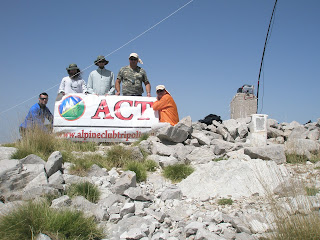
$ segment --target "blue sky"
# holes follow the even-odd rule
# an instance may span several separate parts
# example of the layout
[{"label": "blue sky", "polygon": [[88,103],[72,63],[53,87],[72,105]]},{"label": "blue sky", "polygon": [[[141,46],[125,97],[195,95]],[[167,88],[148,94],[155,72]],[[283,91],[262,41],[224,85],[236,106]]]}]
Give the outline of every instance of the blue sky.
[{"label": "blue sky", "polygon": [[[67,75],[65,68],[71,63],[76,63],[82,69],[86,69],[82,74],[86,82],[90,72],[96,68],[92,63],[98,55],[105,55],[110,62],[106,67],[117,75],[120,68],[128,64],[128,57],[131,52],[137,52],[145,64],[141,65],[146,71],[155,97],[155,85],[164,84],[171,93],[177,104],[180,118],[190,115],[194,122],[211,113],[219,115],[225,120],[230,118],[230,103],[238,88],[245,84],[257,85],[260,63],[266,34],[274,2],[273,0],[183,0],[121,0],[89,1],[85,0],[51,1],[36,0],[26,1],[9,0],[1,2],[0,17],[0,57],[1,61],[0,68],[2,89],[0,105],[0,142],[10,142],[17,134],[18,127],[26,115],[29,108],[35,103],[40,92],[47,91],[49,95],[48,107],[53,112],[54,101],[61,79]],[[319,107],[319,95],[320,83],[317,69],[319,69],[320,37],[319,27],[320,19],[320,0],[278,0],[274,22],[265,55],[264,66],[260,81],[259,102],[259,111],[280,122],[290,122],[294,120],[303,123],[320,118]],[[189,2],[191,3],[138,38],[121,48],[125,44],[156,24],[181,7]]]}]

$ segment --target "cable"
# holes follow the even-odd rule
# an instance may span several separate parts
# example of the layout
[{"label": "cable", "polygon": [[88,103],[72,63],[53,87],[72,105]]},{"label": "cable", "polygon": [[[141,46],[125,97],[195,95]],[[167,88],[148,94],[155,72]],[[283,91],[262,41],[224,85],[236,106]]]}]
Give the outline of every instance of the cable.
[{"label": "cable", "polygon": [[[161,20],[157,23],[152,26],[140,34],[118,48],[113,51],[107,55],[105,56],[107,57],[118,51],[127,45],[139,38],[143,35],[151,30],[175,14],[188,5],[194,1],[196,0],[191,0],[185,4],[170,14],[166,17]],[[38,96],[34,96],[30,98],[8,109],[1,112],[0,115],[30,100]],[[58,86],[59,84],[59,83],[43,91],[46,92]],[[84,72],[86,70],[95,64],[92,64],[87,67],[83,69],[80,73]],[[71,77],[73,77],[72,75]]]}]

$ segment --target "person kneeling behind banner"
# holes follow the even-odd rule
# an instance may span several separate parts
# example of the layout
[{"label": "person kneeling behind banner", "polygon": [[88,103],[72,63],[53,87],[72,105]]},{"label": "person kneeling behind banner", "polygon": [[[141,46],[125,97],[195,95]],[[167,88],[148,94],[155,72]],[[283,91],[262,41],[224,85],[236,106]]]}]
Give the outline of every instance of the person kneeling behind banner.
[{"label": "person kneeling behind banner", "polygon": [[177,124],[179,122],[179,118],[176,104],[169,92],[166,90],[164,85],[159,85],[156,87],[157,101],[155,101],[153,105],[153,109],[159,111],[159,121],[161,122],[165,122],[169,123],[173,126]]}]

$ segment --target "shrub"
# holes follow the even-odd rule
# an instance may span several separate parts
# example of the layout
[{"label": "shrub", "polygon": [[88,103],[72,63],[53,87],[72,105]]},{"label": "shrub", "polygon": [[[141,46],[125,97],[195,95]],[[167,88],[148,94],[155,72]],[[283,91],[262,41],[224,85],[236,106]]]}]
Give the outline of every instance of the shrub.
[{"label": "shrub", "polygon": [[136,160],[131,150],[127,149],[120,145],[114,145],[108,150],[107,155],[107,159],[109,163],[113,167],[124,167],[128,162]]},{"label": "shrub", "polygon": [[319,153],[315,155],[312,155],[310,161],[314,163],[318,162],[319,160],[320,162],[320,153]]},{"label": "shrub", "polygon": [[[81,176],[85,176],[88,169],[94,164],[98,165],[98,166],[103,168],[110,169],[114,167],[120,167],[129,170],[135,171],[137,176],[137,181],[145,181],[147,175],[146,171],[154,171],[158,165],[154,161],[150,160],[145,160],[137,162],[133,153],[130,149],[126,149],[120,145],[115,145],[106,153],[105,157],[99,154],[87,154],[79,158],[74,158],[70,160],[74,165],[70,168],[70,172]],[[141,176],[141,179],[138,177]]]},{"label": "shrub", "polygon": [[[19,149],[10,158],[16,159],[20,159],[25,157],[30,154],[34,154],[40,157],[45,160],[50,156],[52,152],[57,151],[65,152],[65,156],[70,157],[70,153],[73,151],[95,151],[96,146],[97,144],[93,142],[74,142],[67,139],[56,138],[55,133],[46,132],[38,128],[34,128],[30,129],[26,129],[25,133],[21,139],[17,142],[10,145]],[[64,162],[65,161],[70,159],[64,158]]]},{"label": "shrub", "polygon": [[32,153],[44,159],[47,159],[50,155],[51,153],[55,151],[55,139],[54,135],[48,132],[46,132],[40,129],[35,127],[36,128],[28,129],[25,132],[25,133],[20,141],[16,142],[15,147],[18,149],[17,152],[12,155],[11,158],[18,159],[19,159],[23,158]]},{"label": "shrub", "polygon": [[232,205],[233,204],[233,200],[231,199],[221,198],[223,199],[219,199],[218,202],[219,205]]},{"label": "shrub", "polygon": [[96,203],[99,199],[100,195],[100,191],[99,190],[94,184],[87,182],[82,182],[84,183],[79,183],[71,184],[71,185],[66,192],[69,197],[78,196],[82,196],[86,198],[88,200],[94,203]]},{"label": "shrub", "polygon": [[109,163],[107,158],[99,154],[87,154],[79,158],[74,158],[70,159],[73,164],[73,166],[71,166],[70,171],[73,175],[74,174],[81,176],[85,176],[86,175],[86,171],[93,165],[95,164],[103,168],[109,168],[113,167]]},{"label": "shrub", "polygon": [[305,190],[306,190],[306,194],[309,196],[315,196],[318,192],[319,194],[319,188],[313,187],[306,187]]},{"label": "shrub", "polygon": [[158,166],[158,165],[155,161],[151,160],[145,160],[144,164],[146,168],[146,170],[152,172],[156,171],[156,170]]},{"label": "shrub", "polygon": [[304,155],[292,154],[286,154],[286,159],[287,163],[297,164],[302,163],[306,163],[307,160],[308,162],[308,158]]},{"label": "shrub", "polygon": [[85,218],[82,212],[67,210],[62,211],[55,209],[51,209],[46,202],[38,203],[30,202],[20,206],[9,213],[5,215],[0,216],[0,239],[5,240],[27,240],[31,239],[40,233],[44,233],[53,238],[51,239],[61,239],[84,240],[102,238],[104,237],[103,232],[95,223],[93,218]]},{"label": "shrub", "polygon": [[145,181],[147,178],[147,170],[144,164],[145,163],[134,161],[130,161],[132,162],[127,163],[125,167],[125,170],[129,170],[135,172],[136,174],[136,181],[139,182]]},{"label": "shrub", "polygon": [[173,164],[175,165],[168,166],[164,168],[163,175],[167,178],[174,182],[178,182],[184,179],[191,174],[194,170],[191,166],[184,164]]}]

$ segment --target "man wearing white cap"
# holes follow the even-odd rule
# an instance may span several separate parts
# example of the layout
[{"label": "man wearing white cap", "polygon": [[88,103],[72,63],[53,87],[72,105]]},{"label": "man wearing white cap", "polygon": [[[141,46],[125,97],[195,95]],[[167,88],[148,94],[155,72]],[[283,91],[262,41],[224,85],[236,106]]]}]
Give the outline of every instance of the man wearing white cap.
[{"label": "man wearing white cap", "polygon": [[151,92],[151,86],[148,80],[145,70],[137,65],[139,61],[139,63],[143,64],[142,60],[139,57],[137,53],[131,53],[129,56],[129,65],[121,68],[118,74],[115,85],[116,93],[116,95],[120,95],[120,84],[122,81],[122,95],[127,96],[142,96],[143,91],[142,82],[145,84],[147,95],[149,97],[151,97],[150,90]]},{"label": "man wearing white cap", "polygon": [[157,111],[159,111],[159,121],[161,122],[165,122],[169,123],[173,126],[177,124],[179,122],[179,118],[176,104],[169,92],[166,90],[164,85],[158,85],[156,88],[157,97],[157,101],[153,103],[153,109]]}]

